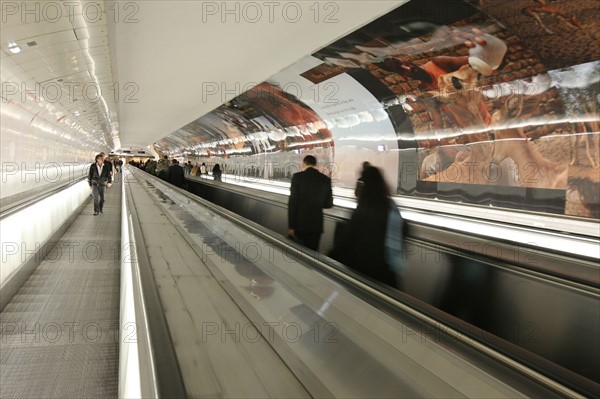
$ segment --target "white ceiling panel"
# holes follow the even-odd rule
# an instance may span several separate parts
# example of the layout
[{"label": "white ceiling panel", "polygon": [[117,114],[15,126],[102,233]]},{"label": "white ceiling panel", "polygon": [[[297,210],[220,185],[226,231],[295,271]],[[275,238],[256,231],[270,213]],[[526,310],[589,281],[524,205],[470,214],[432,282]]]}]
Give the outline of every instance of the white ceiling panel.
[{"label": "white ceiling panel", "polygon": [[80,52],[75,52],[71,53],[64,53],[56,56],[50,57],[44,57],[43,60],[47,66],[52,66],[58,63],[63,64],[85,64],[86,62],[85,56]]},{"label": "white ceiling panel", "polygon": [[7,48],[8,46],[8,42],[18,42],[24,38],[29,37],[27,29],[23,26],[19,25],[10,27],[8,27],[3,24],[0,30],[0,37],[2,38],[1,45],[2,49]]},{"label": "white ceiling panel", "polygon": [[107,74],[95,75],[97,76],[97,81],[98,81],[100,85],[112,85],[113,83],[112,74]]},{"label": "white ceiling panel", "polygon": [[2,53],[2,57],[0,57],[0,68],[2,72],[3,76],[5,75],[3,74],[11,74],[15,72],[14,69],[17,68],[18,64],[14,59],[14,58],[5,53]]},{"label": "white ceiling panel", "polygon": [[86,39],[102,37],[102,38],[106,38],[107,28],[106,26],[97,26],[99,27],[80,28],[75,30],[76,35],[79,40]]},{"label": "white ceiling panel", "polygon": [[[406,2],[406,0],[370,1],[335,1],[337,23],[315,23],[314,18],[305,18],[293,23],[276,13],[272,21],[265,17],[256,23],[223,19],[222,15],[205,18],[202,1],[137,1],[136,23],[108,20],[111,55],[115,82],[134,82],[139,89],[135,96],[139,103],[117,102],[122,145],[148,145],[169,134],[222,104],[221,96],[213,96],[203,103],[202,89],[205,82],[216,82],[234,87],[236,83],[260,82],[302,58]],[[321,2],[284,2],[277,2],[281,9],[289,3],[303,7],[308,16],[310,6]],[[124,4],[108,0],[106,10]],[[213,2],[218,8],[228,2]],[[230,2],[234,6],[243,2]]]},{"label": "white ceiling panel", "polygon": [[[70,74],[82,72],[84,67],[82,66],[67,64],[53,64],[55,65],[48,66],[44,69],[51,71],[50,72],[54,73],[58,76],[70,75]],[[35,71],[31,74],[35,76]]]},{"label": "white ceiling panel", "polygon": [[[36,50],[41,51],[42,48],[45,48],[58,46],[66,46],[70,43],[76,43],[75,32],[71,29],[44,35],[30,37],[16,42],[21,48],[23,52],[27,51]],[[4,41],[4,36],[0,46],[4,51],[8,52],[8,41]],[[26,43],[34,41],[38,44],[33,47],[28,47]],[[51,50],[45,55],[50,56],[58,53],[58,51],[53,51]],[[56,50],[60,50],[60,48],[53,49]]]},{"label": "white ceiling panel", "polygon": [[82,81],[86,81],[90,80],[91,76],[88,70],[79,73],[73,74],[72,74],[68,76],[60,77],[65,81],[78,81],[76,82]]},{"label": "white ceiling panel", "polygon": [[11,54],[6,56],[6,59],[10,59],[9,58],[13,60],[17,63],[23,63],[32,61],[41,57],[42,55],[39,53],[34,49],[28,49],[16,54]]},{"label": "white ceiling panel", "polygon": [[107,67],[108,67],[110,72],[111,68],[111,65],[110,58],[107,54],[102,56],[88,57],[85,58],[85,62],[92,63],[98,68],[98,66]]},{"label": "white ceiling panel", "polygon": [[[47,57],[60,54],[79,51],[81,47],[77,41],[72,41],[70,42],[57,44],[52,46],[42,47],[37,50],[42,56]],[[73,35],[74,37],[74,32]]]},{"label": "white ceiling panel", "polygon": [[[9,28],[17,26],[21,26],[24,25],[22,16],[18,9],[18,5],[19,4],[14,4],[10,5],[6,4],[8,5],[3,5],[2,14],[3,19],[2,20],[2,33],[5,28]],[[17,7],[16,9],[10,7]]]},{"label": "white ceiling panel", "polygon": [[72,42],[77,40],[74,33],[73,29],[66,30],[40,36],[34,36],[29,39],[36,41],[39,46],[44,47],[62,44],[65,43]]},{"label": "white ceiling panel", "polygon": [[80,14],[85,12],[89,19],[95,18],[95,10],[100,10],[103,14],[106,10],[105,4],[103,1],[93,0],[82,0],[77,2],[76,13],[80,13]]},{"label": "white ceiling panel", "polygon": [[108,48],[108,42],[106,46],[99,46],[87,49],[87,51],[90,55],[95,56],[105,55],[110,58],[109,46]]},{"label": "white ceiling panel", "polygon": [[100,26],[107,26],[107,18],[104,14],[101,19],[97,21],[96,17],[88,17],[84,18],[81,16],[76,16],[73,20],[72,25],[74,29],[82,28],[86,28]]},{"label": "white ceiling panel", "polygon": [[108,42],[107,38],[97,38],[83,39],[78,41],[80,42],[81,48],[86,48],[84,49],[99,47],[108,46]]},{"label": "white ceiling panel", "polygon": [[31,76],[37,82],[44,83],[48,81],[54,80],[58,78],[58,75],[49,71],[46,69],[38,69],[40,70],[33,71]]},{"label": "white ceiling panel", "polygon": [[27,62],[23,62],[19,64],[23,71],[28,72],[47,67],[47,63],[42,58],[37,58]]},{"label": "white ceiling panel", "polygon": [[111,74],[111,66],[108,64],[96,64],[94,67],[95,76],[96,75],[106,75]]},{"label": "white ceiling panel", "polygon": [[70,22],[69,23],[69,18],[66,16],[55,22],[51,22],[43,19],[38,23],[32,23],[24,25],[27,35],[23,38],[31,38],[36,36],[40,36],[63,31],[72,30],[73,28]]}]

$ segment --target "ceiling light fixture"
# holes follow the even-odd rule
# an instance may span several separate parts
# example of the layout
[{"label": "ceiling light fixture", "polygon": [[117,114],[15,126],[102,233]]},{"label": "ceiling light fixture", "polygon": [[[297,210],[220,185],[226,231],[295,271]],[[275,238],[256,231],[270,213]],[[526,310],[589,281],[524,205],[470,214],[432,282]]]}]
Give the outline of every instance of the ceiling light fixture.
[{"label": "ceiling light fixture", "polygon": [[21,52],[21,48],[15,43],[14,42],[10,42],[8,46],[9,51],[14,54],[20,53]]}]

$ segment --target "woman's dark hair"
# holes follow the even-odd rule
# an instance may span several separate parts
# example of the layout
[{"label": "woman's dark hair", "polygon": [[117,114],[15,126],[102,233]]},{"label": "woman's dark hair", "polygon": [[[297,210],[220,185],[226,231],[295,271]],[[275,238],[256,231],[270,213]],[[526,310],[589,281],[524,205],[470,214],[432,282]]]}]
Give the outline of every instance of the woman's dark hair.
[{"label": "woman's dark hair", "polygon": [[389,202],[389,191],[382,174],[378,168],[371,166],[367,166],[363,171],[360,180],[362,182],[362,186],[358,200],[358,206],[365,206],[382,207],[387,209]]}]

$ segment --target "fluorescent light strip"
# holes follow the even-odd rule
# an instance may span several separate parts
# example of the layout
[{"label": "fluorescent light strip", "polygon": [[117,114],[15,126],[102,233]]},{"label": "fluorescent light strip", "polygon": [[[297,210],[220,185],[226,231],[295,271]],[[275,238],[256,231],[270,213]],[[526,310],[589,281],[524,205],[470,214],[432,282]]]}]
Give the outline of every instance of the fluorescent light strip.
[{"label": "fluorescent light strip", "polygon": [[525,227],[531,227],[553,231],[566,232],[591,237],[600,237],[600,226],[597,221],[592,219],[588,220],[563,217],[559,215],[533,213],[497,208],[490,206],[470,206],[463,203],[451,203],[442,201],[405,197],[395,197],[394,200],[401,208],[410,208],[450,215],[457,215],[490,221],[494,221],[518,225]]},{"label": "fluorescent light strip", "polygon": [[582,256],[598,259],[600,255],[599,251],[600,247],[598,243],[581,239],[577,239],[561,236],[548,232],[538,232],[516,227],[505,227],[498,224],[484,221],[480,222],[439,215],[422,213],[416,211],[406,210],[400,212],[405,219],[421,223],[449,229],[462,231],[492,238],[505,240],[521,244],[552,250],[556,250],[567,253]]}]

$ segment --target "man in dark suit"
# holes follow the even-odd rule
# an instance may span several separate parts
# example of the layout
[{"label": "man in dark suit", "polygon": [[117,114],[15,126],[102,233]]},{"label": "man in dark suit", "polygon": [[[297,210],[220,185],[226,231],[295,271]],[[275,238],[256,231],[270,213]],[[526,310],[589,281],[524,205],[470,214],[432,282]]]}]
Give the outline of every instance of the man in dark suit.
[{"label": "man in dark suit", "polygon": [[291,183],[291,191],[288,206],[288,236],[297,238],[302,241],[305,246],[316,251],[318,250],[320,237],[323,231],[323,214],[322,209],[333,207],[333,201],[331,183],[331,179],[318,171],[316,168],[316,157],[309,155],[304,158],[303,163],[303,171],[293,175]]},{"label": "man in dark suit", "polygon": [[176,159],[173,159],[172,164],[168,169],[167,180],[170,183],[178,187],[183,188],[186,180],[185,178],[184,169],[181,167]]},{"label": "man in dark suit", "polygon": [[105,187],[110,188],[112,184],[112,179],[110,167],[104,162],[104,157],[101,153],[95,156],[95,162],[91,164],[88,176],[88,182],[92,190],[92,194],[94,206],[94,217],[100,213],[103,213]]}]

